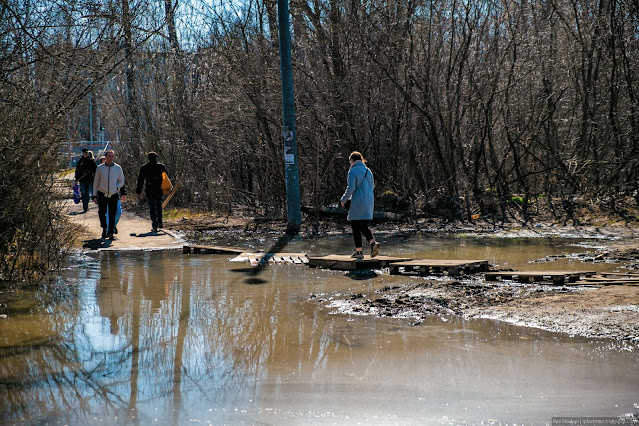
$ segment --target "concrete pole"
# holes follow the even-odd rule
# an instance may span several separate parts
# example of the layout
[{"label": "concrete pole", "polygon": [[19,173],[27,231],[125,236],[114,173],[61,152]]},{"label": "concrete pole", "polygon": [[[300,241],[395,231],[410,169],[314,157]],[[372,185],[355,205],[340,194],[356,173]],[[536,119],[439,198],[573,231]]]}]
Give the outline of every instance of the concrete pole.
[{"label": "concrete pole", "polygon": [[297,233],[301,226],[301,206],[299,184],[298,163],[295,121],[295,113],[291,47],[291,37],[290,33],[288,0],[278,0],[279,41],[282,88],[282,106],[283,118],[282,135],[284,139],[284,150],[287,206],[287,233]]},{"label": "concrete pole", "polygon": [[[90,137],[90,142],[93,142],[93,90],[91,87],[91,91],[89,93],[89,117]],[[91,80],[89,80],[90,85],[91,84]]]}]

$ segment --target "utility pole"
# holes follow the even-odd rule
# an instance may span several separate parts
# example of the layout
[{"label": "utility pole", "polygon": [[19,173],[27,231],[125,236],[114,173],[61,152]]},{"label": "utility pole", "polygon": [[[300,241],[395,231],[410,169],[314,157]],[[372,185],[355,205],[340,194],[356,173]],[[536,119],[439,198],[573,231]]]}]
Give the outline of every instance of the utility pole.
[{"label": "utility pole", "polygon": [[279,43],[282,93],[282,109],[283,117],[282,136],[284,140],[284,150],[287,206],[287,233],[292,234],[298,232],[301,226],[301,207],[299,183],[297,147],[295,120],[295,113],[292,66],[291,43],[288,0],[278,0]]},{"label": "utility pole", "polygon": [[[89,93],[89,117],[90,137],[90,142],[93,142],[93,89],[92,87]],[[91,86],[92,82],[91,79],[89,79],[89,83]]]}]

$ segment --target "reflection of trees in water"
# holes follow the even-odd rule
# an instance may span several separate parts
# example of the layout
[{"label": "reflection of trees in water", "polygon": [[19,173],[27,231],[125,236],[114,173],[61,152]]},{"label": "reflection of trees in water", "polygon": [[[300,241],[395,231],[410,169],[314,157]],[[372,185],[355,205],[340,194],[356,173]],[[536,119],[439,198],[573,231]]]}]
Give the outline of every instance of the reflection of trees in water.
[{"label": "reflection of trees in water", "polygon": [[113,393],[100,377],[102,372],[109,364],[116,365],[124,361],[123,353],[117,348],[96,350],[86,335],[82,307],[87,281],[66,283],[61,280],[32,291],[20,291],[21,306],[18,312],[12,311],[3,324],[7,331],[0,333],[0,392],[2,396],[0,407],[0,423],[19,421],[31,423],[46,423],[58,418],[75,418],[77,423],[93,422],[91,414],[93,401],[99,398],[102,402],[101,410],[105,413],[114,412],[123,405],[121,396]]},{"label": "reflection of trees in water", "polygon": [[[0,378],[8,396],[0,419],[14,421],[24,417],[32,421],[63,419],[75,423],[92,422],[93,418],[138,417],[142,419],[160,417],[180,423],[180,413],[203,407],[244,406],[259,392],[263,381],[277,381],[281,364],[305,371],[321,370],[326,367],[328,356],[342,343],[318,327],[319,318],[300,322],[298,302],[291,299],[286,286],[300,284],[287,282],[290,278],[287,268],[266,268],[260,273],[268,284],[257,286],[244,283],[244,276],[229,271],[226,258],[176,256],[172,252],[122,256],[108,252],[102,256],[95,287],[95,304],[90,283],[85,280],[82,286],[68,285],[62,287],[69,294],[39,301],[35,311],[53,313],[37,317],[37,329],[52,331],[47,336],[0,351]],[[306,346],[309,335],[314,343]],[[39,413],[36,419],[29,413]]]}]

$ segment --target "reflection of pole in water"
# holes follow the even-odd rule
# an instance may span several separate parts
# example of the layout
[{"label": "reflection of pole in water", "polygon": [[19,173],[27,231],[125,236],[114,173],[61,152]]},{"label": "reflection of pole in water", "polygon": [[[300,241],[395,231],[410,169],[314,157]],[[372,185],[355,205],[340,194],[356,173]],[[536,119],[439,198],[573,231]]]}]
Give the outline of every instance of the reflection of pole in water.
[{"label": "reflection of pole in water", "polygon": [[134,267],[133,271],[131,327],[131,367],[130,378],[131,376],[129,405],[128,408],[129,412],[133,411],[137,411],[138,382],[139,374],[140,350],[140,325],[141,317],[140,313],[142,300],[141,290],[139,283],[140,277],[136,276],[136,272],[139,268]]},{"label": "reflection of pole in water", "polygon": [[187,268],[189,272],[189,277],[181,281],[180,285],[176,282],[174,283],[181,292],[175,292],[174,297],[181,297],[181,306],[179,311],[178,332],[174,355],[173,384],[173,402],[174,424],[179,424],[179,414],[181,406],[181,384],[183,364],[184,344],[188,329],[188,323],[190,315],[190,293],[191,285],[190,268]]}]

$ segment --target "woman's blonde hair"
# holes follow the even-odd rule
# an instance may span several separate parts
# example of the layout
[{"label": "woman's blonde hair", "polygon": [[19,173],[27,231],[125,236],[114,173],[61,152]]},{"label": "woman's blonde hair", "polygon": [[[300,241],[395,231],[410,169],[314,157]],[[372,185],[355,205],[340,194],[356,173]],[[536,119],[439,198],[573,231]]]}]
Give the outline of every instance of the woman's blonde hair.
[{"label": "woman's blonde hair", "polygon": [[366,161],[361,153],[357,151],[353,151],[349,156],[349,161],[353,161],[353,162],[357,161],[361,161],[364,163],[366,163]]}]

